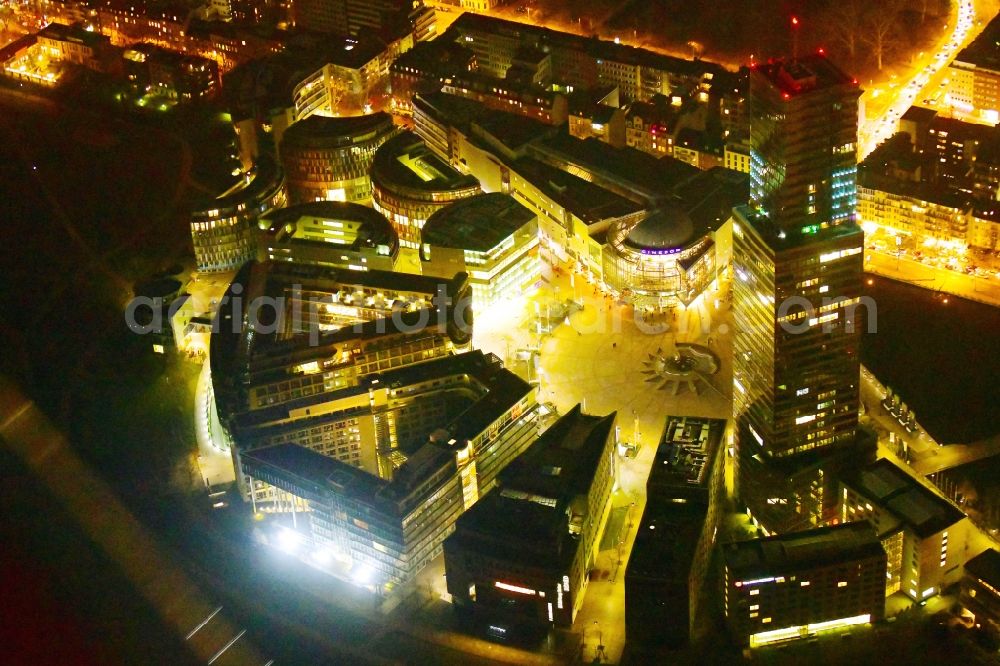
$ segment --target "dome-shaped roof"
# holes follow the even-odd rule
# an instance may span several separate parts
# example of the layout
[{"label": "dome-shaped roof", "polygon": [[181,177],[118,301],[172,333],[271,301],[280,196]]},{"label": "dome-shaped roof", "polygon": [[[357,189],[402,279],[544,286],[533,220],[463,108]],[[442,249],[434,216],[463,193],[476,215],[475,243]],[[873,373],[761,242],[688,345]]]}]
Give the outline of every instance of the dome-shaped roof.
[{"label": "dome-shaped roof", "polygon": [[691,240],[694,232],[693,224],[689,216],[678,206],[669,205],[650,213],[630,230],[625,240],[627,244],[638,249],[645,249],[662,250],[682,247]]}]

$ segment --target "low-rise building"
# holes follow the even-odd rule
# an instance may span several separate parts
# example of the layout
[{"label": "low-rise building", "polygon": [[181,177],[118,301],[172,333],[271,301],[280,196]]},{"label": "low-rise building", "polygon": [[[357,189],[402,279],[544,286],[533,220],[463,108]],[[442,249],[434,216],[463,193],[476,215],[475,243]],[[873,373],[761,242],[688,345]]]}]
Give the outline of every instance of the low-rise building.
[{"label": "low-rise building", "polygon": [[536,215],[507,195],[491,193],[465,198],[435,212],[425,224],[421,233],[420,255],[423,275],[441,277],[467,271],[473,290],[473,309],[483,312],[500,301],[522,294],[539,280],[540,272],[538,253],[538,228]]},{"label": "low-rise building", "polygon": [[201,201],[190,214],[191,231],[197,268],[199,272],[222,272],[234,270],[256,257],[257,251],[255,232],[261,216],[271,210],[283,206],[286,202],[284,174],[281,168],[269,157],[263,154],[248,172],[241,175],[235,184],[217,197]]},{"label": "low-rise building", "polygon": [[184,54],[162,48],[154,44],[140,43],[128,47],[123,54],[126,77],[137,91],[152,93],[175,100],[194,101],[206,99],[213,96],[220,88],[218,66],[215,61],[197,56]]},{"label": "low-rise building", "polygon": [[474,176],[461,174],[431,151],[419,137],[410,131],[403,131],[382,145],[375,155],[370,173],[373,207],[391,221],[404,247],[415,249],[419,247],[421,230],[428,219],[437,211],[457,201],[481,193],[479,183]]},{"label": "low-rise building", "polygon": [[499,474],[496,487],[458,520],[455,532],[445,541],[444,550],[448,590],[459,614],[471,613],[504,636],[521,625],[571,627],[581,607],[611,508],[611,494],[615,478],[615,413],[602,417],[583,414],[579,404],[550,427],[530,447]]},{"label": "low-rise building", "polygon": [[292,262],[300,264],[312,264],[360,270],[393,271],[399,254],[399,240],[393,227],[379,212],[358,204],[342,202],[323,201],[302,204],[274,210],[260,218],[257,243],[259,261]]},{"label": "low-rise building", "polygon": [[879,621],[884,617],[885,599],[886,554],[871,525],[864,521],[722,545],[722,555],[724,564],[723,589],[726,621],[735,641],[750,648],[807,637],[822,632]]},{"label": "low-rise building", "polygon": [[965,563],[961,587],[960,601],[974,616],[974,620],[977,625],[991,630],[995,634],[1000,634],[1000,551],[991,547]]},{"label": "low-rise building", "polygon": [[872,524],[888,556],[885,591],[886,595],[901,592],[917,601],[924,601],[960,579],[970,521],[959,508],[934,489],[932,485],[912,475],[887,459],[880,459],[872,464],[842,475],[839,512],[840,522],[867,520]]},{"label": "low-rise building", "polygon": [[711,580],[710,569],[717,534],[718,518],[725,492],[723,439],[726,421],[686,416],[668,416],[646,485],[646,506],[642,515],[625,574],[625,627],[629,651],[638,658],[648,650],[682,645],[697,636],[698,628],[708,626],[708,617],[706,581]]},{"label": "low-rise building", "polygon": [[279,147],[279,154],[286,173],[289,202],[294,204],[316,201],[342,201],[367,204],[371,197],[371,183],[369,173],[374,156],[379,147],[396,133],[390,114],[379,112],[371,115],[351,117],[333,117],[311,116],[294,123],[284,132]]}]

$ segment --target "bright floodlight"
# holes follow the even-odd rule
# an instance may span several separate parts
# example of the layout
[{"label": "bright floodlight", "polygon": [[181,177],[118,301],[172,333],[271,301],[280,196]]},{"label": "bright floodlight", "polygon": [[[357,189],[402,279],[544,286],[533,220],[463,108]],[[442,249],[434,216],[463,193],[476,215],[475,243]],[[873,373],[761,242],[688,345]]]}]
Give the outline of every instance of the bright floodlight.
[{"label": "bright floodlight", "polygon": [[360,564],[352,569],[352,575],[355,583],[362,586],[370,584],[372,580],[374,572],[372,568],[367,565]]},{"label": "bright floodlight", "polygon": [[280,528],[277,533],[276,538],[276,546],[284,552],[291,553],[298,549],[304,539],[301,534],[294,530],[286,528]]}]

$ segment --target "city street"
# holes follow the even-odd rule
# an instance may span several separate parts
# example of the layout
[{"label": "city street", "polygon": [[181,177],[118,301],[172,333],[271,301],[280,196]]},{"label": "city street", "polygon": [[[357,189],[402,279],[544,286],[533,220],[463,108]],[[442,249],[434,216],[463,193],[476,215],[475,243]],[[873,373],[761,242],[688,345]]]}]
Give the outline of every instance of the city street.
[{"label": "city street", "polygon": [[915,285],[930,290],[954,295],[1000,308],[1000,281],[995,277],[982,277],[921,262],[905,256],[897,256],[868,249],[865,258],[865,271]]},{"label": "city street", "polygon": [[984,25],[978,25],[974,0],[956,0],[955,13],[946,33],[941,39],[939,47],[917,59],[912,68],[912,76],[906,81],[893,82],[894,86],[887,89],[875,88],[865,93],[863,101],[866,116],[860,124],[858,134],[859,158],[863,159],[883,141],[896,132],[899,118],[913,104],[932,95],[936,91],[929,89],[939,80],[934,77],[944,70],[962,48],[977,35]]}]

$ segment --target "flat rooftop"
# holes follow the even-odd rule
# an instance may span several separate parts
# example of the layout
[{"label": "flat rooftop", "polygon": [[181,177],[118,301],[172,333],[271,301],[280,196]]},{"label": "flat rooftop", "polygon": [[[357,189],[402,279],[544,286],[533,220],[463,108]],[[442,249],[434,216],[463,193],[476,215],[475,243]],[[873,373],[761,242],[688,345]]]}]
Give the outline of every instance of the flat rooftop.
[{"label": "flat rooftop", "polygon": [[536,218],[535,214],[508,195],[499,193],[485,193],[462,199],[434,212],[424,225],[421,235],[422,243],[433,246],[487,252]]},{"label": "flat rooftop", "polygon": [[975,557],[967,561],[964,568],[966,573],[973,576],[997,589],[1000,589],[1000,552],[995,548],[991,548],[986,550]]},{"label": "flat rooftop", "polygon": [[752,71],[767,81],[776,89],[789,97],[793,97],[813,91],[845,85],[856,85],[858,81],[842,71],[822,54],[811,54],[799,58],[771,61],[756,65]]},{"label": "flat rooftop", "polygon": [[651,499],[674,497],[685,497],[692,488],[703,488],[707,486],[715,457],[720,454],[720,446],[726,427],[726,420],[686,416],[668,416],[661,436],[647,483],[647,496]]},{"label": "flat rooftop", "polygon": [[578,497],[587,495],[614,427],[615,413],[603,417],[583,414],[580,405],[577,405],[547,430],[520,456],[515,459],[500,473],[497,486],[459,519],[452,541],[468,548],[487,550],[491,555],[519,559],[529,552],[534,565],[560,566],[571,560],[579,540],[569,532],[569,508]]},{"label": "flat rooftop", "polygon": [[955,59],[956,62],[969,64],[986,69],[1000,72],[1000,50],[997,45],[1000,41],[1000,14],[991,20],[976,39],[958,53]]},{"label": "flat rooftop", "polygon": [[[292,240],[299,243],[309,243],[330,248],[343,247],[356,251],[366,248],[374,248],[380,245],[388,246],[393,254],[398,247],[398,237],[391,223],[380,213],[371,208],[350,202],[316,201],[273,210],[261,218],[261,223],[268,226],[262,231],[269,237],[277,241]],[[300,230],[300,224],[309,220],[334,223],[347,223],[358,225],[348,244],[340,245],[323,241],[311,241],[295,237]]]},{"label": "flat rooftop", "polygon": [[372,164],[371,175],[374,184],[391,190],[398,189],[407,189],[431,192],[443,192],[479,188],[479,182],[474,176],[460,173],[431,151],[420,137],[411,131],[404,130],[383,144],[376,153]]},{"label": "flat rooftop", "polygon": [[677,583],[687,585],[697,546],[707,514],[707,506],[688,503],[648,503],[641,517],[626,570],[626,580],[643,579]]},{"label": "flat rooftop", "polygon": [[723,545],[723,557],[732,575],[738,578],[749,578],[830,565],[875,556],[885,557],[885,552],[872,526],[866,521],[861,521],[752,540],[737,542]]},{"label": "flat rooftop", "polygon": [[945,529],[966,517],[958,507],[889,460],[883,458],[855,472],[845,475],[841,482],[872,502],[888,510],[920,537],[927,537]]},{"label": "flat rooftop", "polygon": [[511,169],[527,180],[545,195],[568,210],[585,223],[591,224],[636,213],[642,210],[642,206],[628,199],[577,176],[530,157],[525,157],[512,161]]},{"label": "flat rooftop", "polygon": [[318,148],[334,148],[369,141],[380,135],[390,135],[395,129],[392,118],[387,112],[377,112],[369,115],[341,117],[330,117],[313,115],[289,125],[282,138],[282,146],[298,146]]}]

